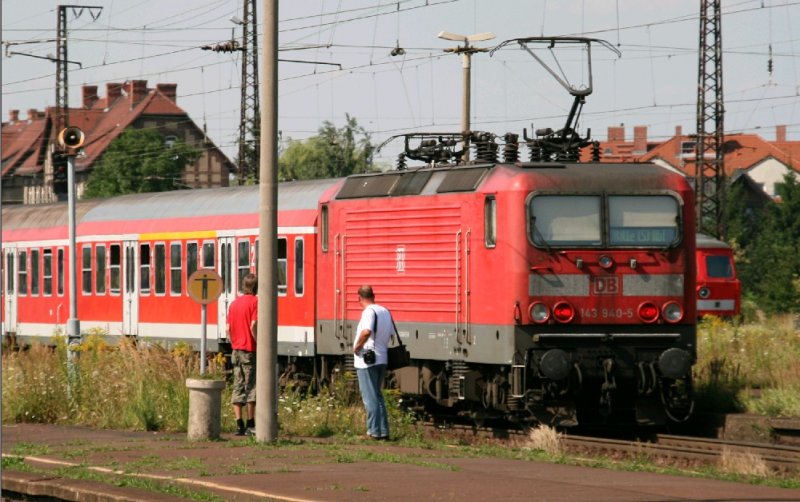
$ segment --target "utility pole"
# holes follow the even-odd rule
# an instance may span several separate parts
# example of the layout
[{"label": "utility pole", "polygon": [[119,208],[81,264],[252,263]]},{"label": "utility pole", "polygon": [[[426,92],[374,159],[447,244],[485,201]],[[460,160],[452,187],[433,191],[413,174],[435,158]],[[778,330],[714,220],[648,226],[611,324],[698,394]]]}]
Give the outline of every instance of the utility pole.
[{"label": "utility pole", "polygon": [[264,14],[264,49],[263,53],[265,110],[261,118],[261,139],[264,149],[259,165],[260,174],[259,193],[260,216],[259,231],[258,309],[256,389],[256,439],[261,442],[277,440],[278,424],[277,408],[278,386],[277,363],[277,209],[278,189],[277,176],[278,142],[278,0],[263,0]]},{"label": "utility pole", "polygon": [[438,34],[438,38],[453,41],[463,42],[463,46],[445,49],[444,52],[449,52],[458,54],[462,54],[462,73],[463,77],[462,86],[462,112],[461,131],[463,139],[464,151],[462,158],[465,163],[469,160],[469,146],[471,106],[471,55],[477,52],[485,52],[489,49],[477,48],[470,45],[470,42],[491,40],[495,38],[494,33],[488,32],[470,35],[467,36],[443,31]]},{"label": "utility pole", "polygon": [[697,136],[695,148],[695,187],[697,203],[697,230],[721,238],[724,234],[723,221],[723,209],[726,179],[724,168],[723,142],[724,138],[724,106],[722,65],[721,0],[701,0],[700,12],[699,41],[698,93],[696,118],[697,122]]}]

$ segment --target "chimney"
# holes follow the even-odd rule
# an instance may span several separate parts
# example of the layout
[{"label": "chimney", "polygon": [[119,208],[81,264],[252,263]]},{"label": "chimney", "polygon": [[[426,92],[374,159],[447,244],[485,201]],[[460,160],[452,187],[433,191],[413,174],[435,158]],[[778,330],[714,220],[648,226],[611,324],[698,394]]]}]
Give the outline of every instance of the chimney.
[{"label": "chimney", "polygon": [[98,87],[94,85],[83,85],[82,88],[82,99],[83,107],[87,109],[92,108],[94,104],[98,101],[98,96],[97,91]]},{"label": "chimney", "polygon": [[171,83],[159,83],[156,87],[157,91],[165,97],[174,103],[176,102],[176,92],[177,84]]},{"label": "chimney", "polygon": [[625,131],[624,126],[619,126],[617,127],[608,127],[608,142],[625,142]]},{"label": "chimney", "polygon": [[122,87],[122,83],[106,83],[106,107],[110,107],[121,95]]},{"label": "chimney", "polygon": [[147,80],[133,80],[129,82],[128,95],[131,100],[131,106],[134,106],[140,102],[147,94]]},{"label": "chimney", "polygon": [[633,152],[636,153],[642,153],[642,154],[647,152],[647,126],[635,126],[634,129]]},{"label": "chimney", "polygon": [[779,125],[777,126],[776,127],[776,142],[786,142],[786,125]]},{"label": "chimney", "polygon": [[9,111],[9,121],[13,123],[18,121],[19,119],[19,110],[17,109],[13,109]]},{"label": "chimney", "polygon": [[38,117],[39,119],[39,114],[37,110],[35,109],[28,109],[27,113],[28,117],[28,121],[32,121],[37,119]]},{"label": "chimney", "polygon": [[683,136],[682,133],[682,126],[678,125],[675,128],[675,137],[679,139]]}]

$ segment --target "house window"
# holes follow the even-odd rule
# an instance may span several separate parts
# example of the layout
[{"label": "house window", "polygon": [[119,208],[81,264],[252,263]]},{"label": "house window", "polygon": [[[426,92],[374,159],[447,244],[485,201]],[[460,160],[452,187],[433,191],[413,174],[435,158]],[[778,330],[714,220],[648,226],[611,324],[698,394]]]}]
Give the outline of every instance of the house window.
[{"label": "house window", "polygon": [[691,156],[695,155],[696,141],[682,141],[681,144],[681,156]]},{"label": "house window", "polygon": [[166,135],[164,139],[164,143],[167,148],[172,148],[177,141],[177,136],[173,135]]}]

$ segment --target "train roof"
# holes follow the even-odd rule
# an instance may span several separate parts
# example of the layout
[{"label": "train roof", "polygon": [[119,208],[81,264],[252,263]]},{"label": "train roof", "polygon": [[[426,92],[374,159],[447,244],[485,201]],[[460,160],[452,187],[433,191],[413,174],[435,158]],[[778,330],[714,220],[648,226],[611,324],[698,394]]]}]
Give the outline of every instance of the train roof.
[{"label": "train roof", "polygon": [[690,188],[684,177],[656,164],[650,163],[541,163],[520,162],[513,164],[479,164],[430,166],[351,176],[346,179],[336,195],[336,199],[347,199],[476,191],[481,187],[493,190],[502,189],[504,183],[507,188],[507,177],[491,175],[501,171],[511,175],[524,174],[533,174],[537,185],[548,190],[552,189],[573,192],[581,192],[643,190],[686,190]]},{"label": "train roof", "polygon": [[697,248],[721,248],[730,249],[730,245],[723,241],[717,239],[713,237],[706,234],[698,233],[696,239],[696,244]]},{"label": "train roof", "polygon": [[[134,220],[154,220],[165,218],[220,216],[257,213],[259,206],[259,186],[243,186],[221,188],[186,190],[125,195],[106,199],[94,199],[77,202],[76,207],[76,223]],[[67,226],[67,203],[3,207],[3,230]],[[322,194],[340,180],[334,179],[285,182],[278,185],[278,210],[285,211],[315,209]]]}]

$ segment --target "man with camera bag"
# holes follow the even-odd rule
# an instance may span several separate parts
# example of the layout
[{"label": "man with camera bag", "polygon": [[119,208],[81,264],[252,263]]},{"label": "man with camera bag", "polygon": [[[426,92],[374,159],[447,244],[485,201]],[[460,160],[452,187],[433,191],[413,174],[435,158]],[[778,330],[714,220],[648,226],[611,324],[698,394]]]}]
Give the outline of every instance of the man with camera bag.
[{"label": "man with camera bag", "polygon": [[367,433],[370,438],[380,440],[387,440],[389,435],[388,418],[382,390],[387,368],[387,359],[388,347],[391,337],[394,333],[394,325],[389,310],[375,303],[374,293],[371,286],[365,285],[358,289],[358,303],[363,309],[354,340],[354,366],[357,371],[360,392],[367,412]]}]

